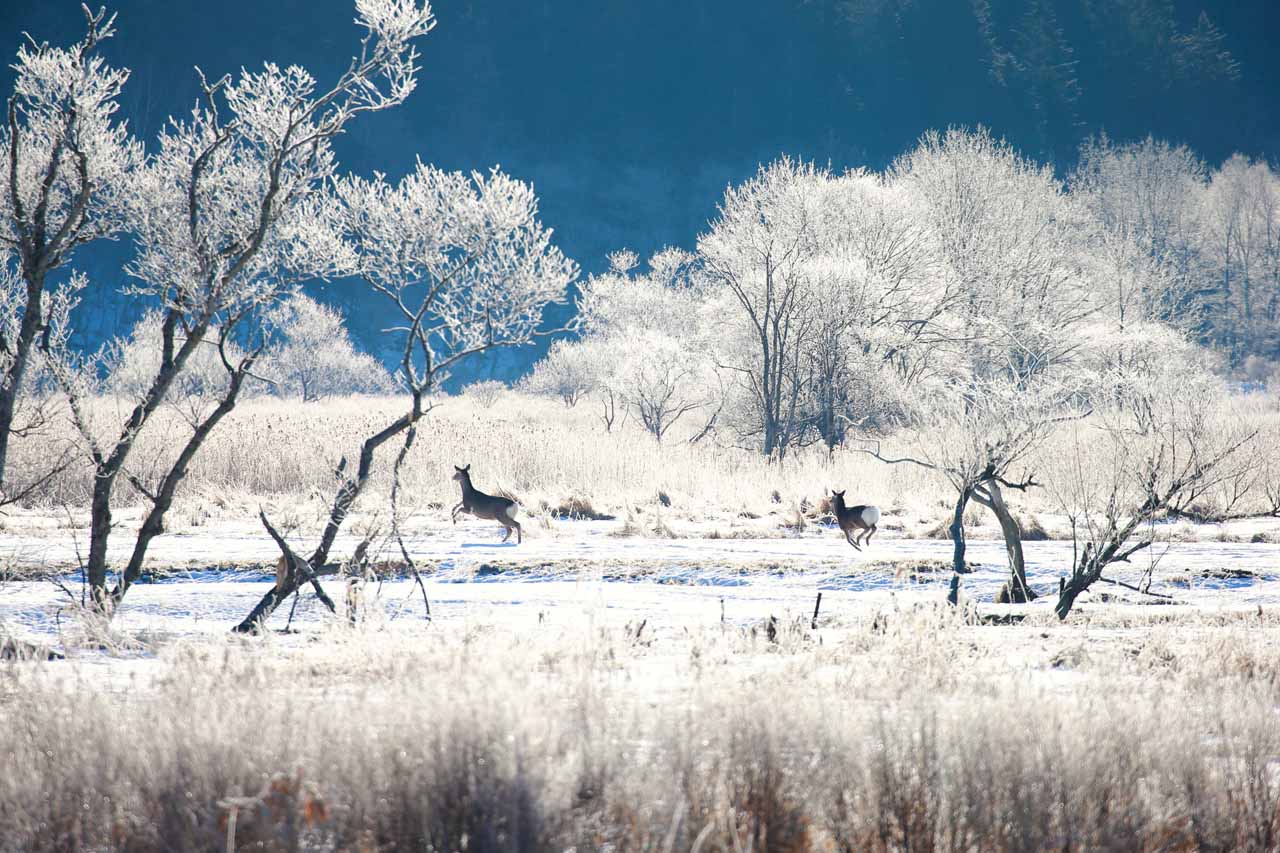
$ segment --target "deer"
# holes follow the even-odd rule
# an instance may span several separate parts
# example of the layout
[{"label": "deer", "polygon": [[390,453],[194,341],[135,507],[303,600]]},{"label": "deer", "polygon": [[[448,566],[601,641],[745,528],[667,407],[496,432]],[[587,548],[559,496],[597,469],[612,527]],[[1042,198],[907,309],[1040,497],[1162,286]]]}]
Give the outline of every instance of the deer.
[{"label": "deer", "polygon": [[469,470],[471,464],[461,467],[455,466],[455,473],[452,478],[461,484],[462,500],[452,509],[452,521],[456,525],[458,512],[466,512],[477,518],[497,521],[504,526],[505,532],[501,542],[506,543],[513,528],[517,534],[517,545],[522,542],[522,526],[514,519],[519,507],[516,502],[508,498],[490,495],[479,491],[473,486]]},{"label": "deer", "polygon": [[[877,530],[877,524],[881,515],[880,511],[876,506],[864,505],[846,507],[844,500],[845,491],[837,491],[833,489],[831,503],[832,509],[838,524],[848,542],[857,550],[862,551],[861,544],[869,544],[872,536]],[[855,537],[854,531],[858,531]]]}]

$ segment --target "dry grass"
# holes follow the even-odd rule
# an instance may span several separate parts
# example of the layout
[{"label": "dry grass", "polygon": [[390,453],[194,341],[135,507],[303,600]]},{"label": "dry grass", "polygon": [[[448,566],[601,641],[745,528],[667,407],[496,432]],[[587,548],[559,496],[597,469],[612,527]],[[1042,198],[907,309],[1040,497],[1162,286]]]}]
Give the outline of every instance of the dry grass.
[{"label": "dry grass", "polygon": [[[689,518],[746,506],[763,515],[776,506],[771,496],[776,491],[790,503],[819,500],[825,488],[846,486],[862,498],[888,504],[937,487],[929,473],[901,467],[889,469],[859,452],[839,452],[829,464],[824,453],[802,453],[782,465],[769,465],[754,452],[702,443],[690,446],[675,436],[660,447],[644,432],[631,426],[608,433],[585,404],[569,411],[558,403],[507,392],[488,408],[464,397],[443,398],[427,420],[404,468],[408,490],[419,502],[456,503],[451,465],[472,463],[478,488],[511,490],[531,505],[539,500],[556,509],[575,501],[600,513],[620,515],[628,505],[649,505],[659,493],[667,495],[672,509]],[[226,503],[253,497],[329,495],[333,486],[332,469],[342,455],[353,461],[364,438],[401,414],[404,402],[390,398],[348,398],[305,404],[269,398],[248,399],[220,425],[192,466],[184,493]],[[186,426],[176,412],[166,411],[143,433],[132,458],[140,476],[160,469],[177,449]],[[75,465],[39,496],[43,504],[85,506],[91,489],[91,469]],[[35,471],[52,446],[48,438],[16,447],[15,466]],[[388,448],[373,480],[374,495],[386,498],[394,448]],[[95,400],[106,432],[120,406],[117,400]]]},{"label": "dry grass", "polygon": [[[359,630],[335,626],[299,644],[210,640],[165,645],[141,678],[107,681],[95,654],[64,664],[7,664],[0,672],[0,748],[9,762],[0,782],[0,850],[207,850],[224,848],[232,805],[236,807],[238,849],[380,850],[411,849],[938,850],[1273,849],[1280,838],[1280,729],[1273,718],[1280,693],[1277,619],[1221,615],[1148,622],[1110,614],[1078,630],[1048,624],[993,629],[966,625],[947,609],[921,608],[859,615],[812,633],[804,616],[780,618],[771,642],[759,627],[660,630],[582,623],[517,630],[468,622],[412,631],[374,620]],[[1066,681],[1052,674],[1063,665],[1075,670]]]},{"label": "dry grass", "polygon": [[[829,455],[817,448],[795,453],[780,464],[767,462],[752,450],[718,445],[708,440],[692,446],[674,433],[660,446],[633,424],[607,432],[586,402],[571,410],[554,401],[505,392],[486,406],[467,396],[441,398],[423,426],[404,468],[406,508],[438,514],[457,501],[451,466],[472,463],[478,488],[518,496],[526,511],[579,518],[621,518],[637,507],[648,508],[657,496],[671,521],[721,522],[774,515],[773,527],[794,521],[788,508],[799,507],[810,519],[822,514],[828,488],[848,489],[850,502],[874,503],[887,511],[885,527],[908,537],[946,537],[954,498],[945,482],[934,473],[911,465],[886,465],[852,448]],[[221,518],[252,518],[260,501],[288,503],[304,521],[323,511],[335,488],[333,469],[343,456],[354,463],[361,440],[401,414],[404,402],[393,398],[345,398],[307,404],[264,397],[247,400],[221,424],[189,470],[172,524],[193,528]],[[161,412],[139,439],[131,470],[145,480],[166,469],[188,429],[177,408]],[[90,466],[75,464],[35,497],[38,504],[65,514],[87,506],[92,483]],[[1280,475],[1261,466],[1255,479],[1200,496],[1203,507],[1229,508],[1232,513],[1267,511],[1264,486]],[[1009,495],[1031,539],[1068,534],[1043,488]],[[67,433],[19,442],[13,451],[14,481],[22,481],[72,438]],[[387,446],[377,464],[364,509],[385,509],[392,458],[399,447]],[[119,426],[123,403],[103,397],[90,406],[105,435]],[[988,512],[972,504],[965,521],[978,537],[999,535]],[[1063,456],[1070,437],[1064,429],[1040,451],[1046,461]],[[1256,415],[1268,438],[1280,435],[1270,404],[1259,403]],[[142,501],[124,484],[116,494],[123,509]],[[885,452],[895,454],[911,443],[907,435],[886,439]],[[1259,447],[1261,462],[1280,457],[1280,448]],[[1026,465],[1028,472],[1045,468],[1033,458]],[[1188,524],[1190,537],[1203,532]]]}]

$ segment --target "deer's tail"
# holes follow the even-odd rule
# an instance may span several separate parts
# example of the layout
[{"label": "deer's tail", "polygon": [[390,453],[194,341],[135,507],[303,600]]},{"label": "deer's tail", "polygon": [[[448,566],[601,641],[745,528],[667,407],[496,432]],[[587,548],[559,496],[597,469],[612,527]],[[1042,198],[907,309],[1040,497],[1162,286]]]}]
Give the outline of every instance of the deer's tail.
[{"label": "deer's tail", "polygon": [[514,521],[516,515],[520,508],[519,504],[511,500],[506,507],[501,512],[506,516],[508,520]]},{"label": "deer's tail", "polygon": [[862,512],[862,519],[865,524],[869,526],[876,525],[880,519],[881,513],[877,506],[867,506]]}]

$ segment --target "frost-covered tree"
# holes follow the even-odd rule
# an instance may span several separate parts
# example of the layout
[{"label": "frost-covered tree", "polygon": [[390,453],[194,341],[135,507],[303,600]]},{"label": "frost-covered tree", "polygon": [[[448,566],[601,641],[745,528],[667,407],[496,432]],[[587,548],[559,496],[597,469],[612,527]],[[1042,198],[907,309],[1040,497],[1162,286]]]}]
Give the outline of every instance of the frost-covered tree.
[{"label": "frost-covered tree", "polygon": [[[252,327],[264,309],[290,290],[297,277],[329,271],[339,248],[318,209],[318,193],[336,172],[331,142],[359,114],[389,108],[403,101],[414,88],[418,58],[413,43],[435,25],[430,7],[415,0],[356,0],[356,23],[364,32],[359,52],[331,86],[321,87],[302,67],[271,64],[210,82],[200,73],[202,96],[187,120],[174,120],[160,134],[158,151],[137,179],[136,256],[128,268],[135,281],[130,292],[160,304],[159,364],[113,441],[104,443],[90,424],[81,395],[85,383],[68,367],[59,372],[94,470],[89,552],[85,571],[94,606],[109,613],[140,574],[149,542],[163,530],[163,519],[194,455],[221,419],[232,410],[263,346]],[[138,436],[184,372],[196,352],[214,343],[229,377],[224,396],[192,429],[171,467],[152,484],[129,480],[150,502],[131,555],[114,589],[107,591],[107,547],[112,528],[112,496]],[[233,360],[228,345],[240,334],[256,339],[241,358]]]},{"label": "frost-covered tree", "polygon": [[1265,162],[1254,162],[1238,153],[1213,172],[1203,199],[1202,253],[1213,295],[1209,302],[1209,327],[1213,340],[1224,349],[1231,365],[1239,365],[1250,355],[1274,358],[1280,354],[1280,250],[1280,179]]},{"label": "frost-covered tree", "polygon": [[1153,410],[1152,402],[1160,398],[1152,393],[1152,386],[1169,387],[1185,383],[1191,385],[1203,382],[1205,377],[1221,370],[1221,359],[1195,342],[1187,332],[1165,324],[1148,322],[1120,328],[1110,324],[1099,324],[1087,330],[1087,344],[1081,348],[1076,364],[1083,383],[1081,390],[1092,407],[1102,411],[1118,410],[1127,413],[1135,429],[1146,432],[1154,429],[1158,413]]},{"label": "frost-covered tree", "polygon": [[275,393],[299,398],[304,402],[314,402],[331,396],[349,394],[383,394],[392,392],[395,384],[384,366],[369,354],[358,351],[353,344],[340,311],[320,303],[300,292],[282,301],[266,313],[274,338],[260,359],[259,373],[272,382]]},{"label": "frost-covered tree", "polygon": [[1231,367],[1239,367],[1250,358],[1274,358],[1280,350],[1280,334],[1276,330],[1280,296],[1280,180],[1269,165],[1237,154],[1212,171],[1189,149],[1149,138],[1121,146],[1104,137],[1086,143],[1070,180],[1072,194],[1089,212],[1097,232],[1090,241],[1092,259],[1110,316],[1122,326],[1157,321],[1194,331],[1201,341],[1223,350]]},{"label": "frost-covered tree", "polygon": [[1202,321],[1202,308],[1198,295],[1203,279],[1198,250],[1201,202],[1208,174],[1204,162],[1185,146],[1175,146],[1149,137],[1137,143],[1117,144],[1104,136],[1084,142],[1078,163],[1069,180],[1072,195],[1081,202],[1101,229],[1099,262],[1105,262],[1101,283],[1107,289],[1112,316],[1121,324],[1156,321],[1194,328]]},{"label": "frost-covered tree", "polygon": [[1155,543],[1157,531],[1155,522],[1171,514],[1183,512],[1217,484],[1256,464],[1247,451],[1257,432],[1251,422],[1235,409],[1218,380],[1205,373],[1193,378],[1184,371],[1151,374],[1141,388],[1150,419],[1138,421],[1124,408],[1103,413],[1098,424],[1078,426],[1069,453],[1059,455],[1047,473],[1048,489],[1070,521],[1075,545],[1071,573],[1062,585],[1054,611],[1065,620],[1079,595],[1103,578],[1108,567],[1124,562]]},{"label": "frost-covered tree", "polygon": [[929,374],[935,361],[929,354],[939,339],[939,321],[953,297],[938,270],[937,246],[907,187],[892,177],[856,171],[841,175],[785,159],[761,168],[754,178],[728,191],[710,231],[699,239],[699,267],[707,281],[713,358],[727,376],[730,395],[743,398],[733,403],[739,433],[759,441],[764,453],[781,456],[788,448],[819,440],[830,448],[842,442],[849,424],[884,425],[896,415],[876,384],[885,367],[907,380]]},{"label": "frost-covered tree", "polygon": [[1062,362],[1079,344],[1071,332],[1095,312],[1097,305],[1082,257],[1080,212],[1049,168],[1022,157],[1013,148],[981,128],[973,132],[957,129],[926,134],[917,148],[894,163],[893,174],[910,192],[939,255],[939,287],[948,294],[941,321],[950,339],[940,335],[938,343],[953,354],[951,370],[979,377],[1011,370],[1027,378]]},{"label": "frost-covered tree", "polygon": [[705,366],[700,358],[675,337],[650,330],[627,337],[603,340],[598,352],[609,361],[610,369],[604,384],[620,397],[654,439],[660,442],[672,426],[687,414],[706,407],[711,386]]},{"label": "frost-covered tree", "polygon": [[939,315],[933,353],[947,365],[930,381],[914,384],[903,402],[915,427],[913,449],[906,457],[886,461],[911,462],[940,472],[955,489],[956,501],[951,528],[955,570],[964,571],[964,511],[970,499],[991,510],[1003,530],[1010,567],[1009,598],[1020,602],[1030,597],[1023,561],[1020,526],[1005,500],[1003,488],[1025,489],[1036,484],[1030,475],[1014,475],[1058,422],[1082,416],[1088,404],[1081,394],[1076,365],[1097,309],[1077,239],[1080,215],[1051,170],[1029,161],[985,131],[953,130],[925,135],[918,148],[894,163],[894,179],[910,192],[939,255],[939,290],[948,294],[945,310]]},{"label": "frost-covered tree", "polygon": [[638,257],[626,250],[611,254],[611,271],[590,278],[583,288],[578,302],[584,335],[583,340],[566,346],[583,365],[591,364],[592,385],[603,398],[606,428],[611,428],[618,404],[631,413],[660,442],[672,425],[691,412],[713,406],[717,386],[705,326],[706,297],[696,278],[695,257],[683,250],[668,248],[651,257],[644,272],[639,272]]},{"label": "frost-covered tree", "polygon": [[287,574],[236,627],[241,632],[257,631],[278,605],[327,564],[334,541],[352,506],[367,485],[379,447],[396,436],[404,437],[394,468],[392,510],[394,521],[399,468],[415,439],[417,425],[429,410],[427,396],[458,362],[489,349],[527,345],[539,334],[546,305],[564,300],[567,288],[577,276],[577,267],[552,244],[552,233],[539,222],[537,200],[531,187],[496,170],[487,175],[451,173],[421,163],[396,185],[381,176],[338,178],[331,206],[314,220],[331,226],[339,241],[338,261],[346,273],[362,280],[371,295],[387,300],[402,322],[387,333],[399,351],[401,381],[408,396],[405,413],[364,439],[355,472],[348,473],[345,459],[337,467],[342,477],[320,540],[309,559],[294,554],[263,514],[262,521],[286,556]]},{"label": "frost-covered tree", "polygon": [[918,381],[936,371],[932,355],[939,319],[947,310],[949,294],[940,289],[935,247],[905,188],[881,176],[857,170],[831,179],[824,205],[831,233],[821,249],[832,270],[807,308],[813,315],[807,336],[801,341],[804,395],[802,405],[804,430],[798,441],[820,440],[829,450],[842,443],[850,426],[865,430],[887,428],[901,413],[885,389],[896,381]]},{"label": "frost-covered tree", "polygon": [[784,158],[761,168],[751,180],[728,188],[708,232],[698,239],[698,253],[709,280],[724,292],[723,307],[744,328],[738,340],[748,346],[717,349],[717,365],[735,375],[750,398],[757,423],[748,426],[766,456],[781,457],[802,431],[801,403],[804,390],[804,342],[811,333],[816,313],[812,310],[829,277],[839,271],[824,258],[824,244],[831,236],[823,211],[831,174],[810,164]]},{"label": "frost-covered tree", "polygon": [[521,387],[530,393],[553,397],[560,400],[568,408],[574,408],[580,400],[597,388],[601,370],[598,359],[594,357],[589,347],[577,342],[559,340],[552,343],[545,358],[536,363],[530,375],[523,380]]},{"label": "frost-covered tree", "polygon": [[69,48],[31,40],[17,51],[14,92],[8,102],[7,119],[0,131],[0,261],[12,255],[17,274],[0,274],[0,499],[14,499],[5,476],[11,437],[29,433],[40,425],[42,408],[33,404],[21,413],[31,362],[65,334],[67,315],[82,279],[50,291],[50,279],[86,243],[116,237],[128,224],[135,172],[143,158],[141,146],[131,138],[123,122],[116,120],[117,100],[130,72],[109,66],[98,53],[101,42],[114,35],[114,17],[86,9],[86,35]]}]

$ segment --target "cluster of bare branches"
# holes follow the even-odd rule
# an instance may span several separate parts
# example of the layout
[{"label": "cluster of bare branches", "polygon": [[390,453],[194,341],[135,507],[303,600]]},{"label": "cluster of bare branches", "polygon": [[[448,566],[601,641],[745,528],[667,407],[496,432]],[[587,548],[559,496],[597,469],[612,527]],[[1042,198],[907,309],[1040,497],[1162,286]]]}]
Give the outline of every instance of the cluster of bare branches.
[{"label": "cluster of bare branches", "polygon": [[[323,217],[343,250],[340,257],[346,273],[358,277],[372,294],[390,302],[402,322],[385,332],[400,348],[400,380],[407,398],[407,412],[364,439],[354,473],[347,473],[345,458],[339,466],[339,485],[319,542],[307,560],[292,553],[264,514],[261,520],[285,552],[288,573],[237,626],[239,631],[258,631],[273,611],[302,585],[314,581],[316,570],[328,562],[335,538],[368,482],[379,447],[400,435],[404,444],[396,460],[393,494],[398,497],[398,475],[402,461],[415,440],[417,423],[431,410],[428,395],[458,362],[489,349],[526,345],[549,330],[541,329],[544,306],[564,299],[578,268],[551,243],[551,232],[537,220],[537,201],[531,187],[496,170],[487,175],[448,173],[422,163],[395,186],[384,179],[340,178]],[[399,505],[393,504],[393,534],[409,566],[413,567],[399,529]]]},{"label": "cluster of bare branches", "polygon": [[[94,607],[109,614],[138,576],[149,542],[163,530],[163,520],[189,465],[208,435],[236,404],[265,345],[266,312],[302,278],[328,272],[333,236],[309,215],[336,169],[330,143],[358,115],[395,106],[413,91],[418,61],[413,43],[435,25],[429,6],[410,0],[360,0],[356,21],[364,31],[358,53],[333,85],[321,88],[303,68],[266,66],[210,81],[197,69],[202,94],[187,121],[175,121],[160,133],[157,152],[149,158],[114,115],[128,72],[109,67],[96,52],[101,42],[113,34],[115,17],[86,10],[87,33],[79,43],[66,49],[33,42],[20,50],[3,139],[3,200],[0,204],[0,244],[16,261],[16,272],[2,277],[0,332],[0,473],[4,468],[9,442],[29,434],[40,419],[18,422],[19,409],[37,410],[57,387],[95,473],[86,576]],[[134,334],[147,337],[158,357],[136,369],[128,390],[133,399],[118,426],[93,423],[86,401],[123,347],[110,345],[89,356],[68,351],[69,319],[83,276],[50,289],[50,277],[85,243],[124,235],[131,237],[137,250],[127,268],[131,293],[161,307]],[[160,406],[181,397],[191,432],[168,468],[146,479],[128,466],[135,442]],[[122,479],[150,503],[129,560],[109,592],[107,551],[113,496]],[[201,394],[189,393],[190,367],[202,364]],[[219,365],[225,376],[209,381],[209,363]],[[45,384],[32,387],[33,363]],[[5,489],[9,501],[26,493]]]},{"label": "cluster of bare branches", "polygon": [[[1053,467],[1046,486],[1070,522],[1075,546],[1072,569],[1060,588],[1055,609],[1060,618],[1066,618],[1079,595],[1101,579],[1109,566],[1129,562],[1136,554],[1152,547],[1158,534],[1157,521],[1189,512],[1211,488],[1241,475],[1256,464],[1245,451],[1259,435],[1256,426],[1226,400],[1221,387],[1205,377],[1200,382],[1150,386],[1148,397],[1150,419],[1139,423],[1115,409],[1094,422],[1075,427],[1070,454]],[[1147,570],[1144,587],[1149,586],[1151,570]]]},{"label": "cluster of bare branches", "polygon": [[[378,447],[403,435],[400,462],[416,437],[415,426],[430,408],[427,396],[458,362],[488,349],[523,345],[542,333],[542,308],[563,298],[578,269],[551,243],[551,232],[540,224],[532,188],[499,172],[464,176],[421,164],[399,184],[340,175],[331,142],[360,115],[395,107],[415,90],[418,67],[417,41],[435,27],[431,7],[422,0],[357,0],[356,23],[363,31],[357,54],[332,84],[322,85],[304,69],[273,64],[212,79],[196,68],[200,94],[188,118],[169,122],[150,157],[113,114],[129,72],[111,68],[96,54],[100,42],[114,34],[114,17],[86,10],[87,34],[71,49],[33,43],[20,49],[1,150],[0,250],[0,501],[20,500],[42,480],[12,489],[2,477],[10,439],[27,437],[45,425],[50,404],[67,413],[80,442],[59,464],[84,461],[93,468],[89,544],[84,569],[91,607],[108,618],[140,575],[147,551],[202,445],[252,385],[263,380],[296,389],[304,400],[331,393],[333,369],[350,385],[360,354],[334,349],[344,363],[330,369],[298,348],[345,341],[342,318],[297,293],[306,278],[343,277],[389,303],[403,322],[387,332],[401,352],[398,379],[407,395],[406,412],[364,442],[355,471],[337,465],[339,488],[320,542],[308,560],[297,556],[264,513],[261,521],[285,554],[281,582],[242,627],[256,629],[279,601],[308,581],[330,607],[316,576],[332,570],[328,555],[348,512],[369,478]],[[51,289],[49,279],[84,243],[121,236],[133,239],[127,292],[151,307],[128,336],[89,352],[68,348],[71,312],[85,280],[77,275]],[[108,557],[117,487],[122,481],[148,504],[127,562],[112,575]],[[189,430],[170,459],[132,459],[137,440],[163,406],[175,407]],[[383,393],[392,390],[390,377],[371,361],[360,381]],[[90,398],[102,395],[118,400],[119,423]]]},{"label": "cluster of bare branches", "polygon": [[85,280],[77,274],[58,284],[51,281],[83,245],[119,236],[128,227],[136,177],[144,160],[142,148],[115,117],[119,95],[130,72],[109,66],[98,52],[102,42],[114,35],[115,17],[84,7],[87,31],[80,41],[66,49],[29,39],[17,52],[14,91],[8,102],[6,123],[0,131],[0,318],[0,500],[9,503],[22,499],[67,462],[65,455],[25,483],[15,484],[6,476],[11,441],[41,433],[49,417],[48,360],[62,357],[69,332],[68,320]]}]

